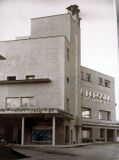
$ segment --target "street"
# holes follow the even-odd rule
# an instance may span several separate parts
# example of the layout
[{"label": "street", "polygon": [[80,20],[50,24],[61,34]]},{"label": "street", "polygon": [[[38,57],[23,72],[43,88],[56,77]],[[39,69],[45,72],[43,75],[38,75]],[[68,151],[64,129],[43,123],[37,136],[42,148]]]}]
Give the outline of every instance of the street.
[{"label": "street", "polygon": [[56,159],[59,160],[119,160],[119,144],[115,144],[109,143],[111,144],[106,144],[90,145],[83,147],[65,148],[61,148],[55,147],[57,148],[51,147],[33,147],[17,148],[13,148],[16,150],[25,155],[30,156],[30,158],[26,158],[22,160],[56,160]]}]

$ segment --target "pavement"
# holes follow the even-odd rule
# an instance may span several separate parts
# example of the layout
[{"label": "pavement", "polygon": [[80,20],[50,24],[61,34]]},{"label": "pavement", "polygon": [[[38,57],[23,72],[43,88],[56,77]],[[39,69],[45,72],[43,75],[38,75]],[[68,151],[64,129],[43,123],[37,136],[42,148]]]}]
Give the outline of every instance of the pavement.
[{"label": "pavement", "polygon": [[15,147],[15,145],[13,148],[14,150],[26,155],[31,157],[22,159],[20,160],[119,160],[119,143],[109,143],[107,144],[95,144],[83,146],[79,146],[69,147],[68,148],[64,147],[60,147],[40,146],[39,147],[37,146],[31,147],[33,146],[17,147],[19,146]]},{"label": "pavement", "polygon": [[71,159],[75,160],[78,160],[76,155],[72,153],[69,152],[69,148],[61,148],[45,147],[35,147],[37,148],[33,147],[34,148],[30,147],[28,147],[23,148],[12,148],[19,152],[26,155],[27,156],[29,156],[29,158],[25,158],[21,160],[73,160]]}]

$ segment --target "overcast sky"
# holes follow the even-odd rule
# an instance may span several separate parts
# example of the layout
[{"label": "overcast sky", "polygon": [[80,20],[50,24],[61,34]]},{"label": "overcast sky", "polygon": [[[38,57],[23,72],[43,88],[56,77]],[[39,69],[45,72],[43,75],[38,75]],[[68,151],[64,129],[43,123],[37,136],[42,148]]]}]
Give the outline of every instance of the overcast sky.
[{"label": "overcast sky", "polygon": [[[30,18],[37,17],[47,16],[55,14],[67,13],[65,8],[72,4],[77,4],[80,8],[80,17],[82,18],[81,23],[81,54],[82,58],[81,61],[82,65],[98,71],[112,76],[116,78],[116,97],[119,97],[119,93],[118,92],[119,88],[118,81],[119,80],[118,75],[118,64],[117,59],[118,61],[117,35],[117,31],[116,16],[114,0],[0,0],[0,40],[6,40],[15,39],[16,36],[21,36],[30,35]],[[119,103],[117,98],[115,102]]]}]

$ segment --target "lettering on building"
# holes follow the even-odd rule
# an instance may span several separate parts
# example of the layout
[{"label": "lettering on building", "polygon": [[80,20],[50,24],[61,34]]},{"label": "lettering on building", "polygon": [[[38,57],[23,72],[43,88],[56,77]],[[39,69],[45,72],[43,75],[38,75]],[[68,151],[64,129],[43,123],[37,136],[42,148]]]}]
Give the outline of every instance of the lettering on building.
[{"label": "lettering on building", "polygon": [[93,91],[85,90],[85,94],[81,89],[81,94],[83,99],[88,100],[94,101],[102,103],[110,103],[110,96],[105,94],[98,93]]}]

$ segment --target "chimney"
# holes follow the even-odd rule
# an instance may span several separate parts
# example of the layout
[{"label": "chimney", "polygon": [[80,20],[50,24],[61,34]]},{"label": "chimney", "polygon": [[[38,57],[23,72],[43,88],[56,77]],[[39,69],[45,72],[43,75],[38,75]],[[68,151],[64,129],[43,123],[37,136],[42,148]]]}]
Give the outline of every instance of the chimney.
[{"label": "chimney", "polygon": [[79,16],[80,9],[78,8],[79,6],[78,7],[75,3],[74,5],[70,5],[70,6],[66,8],[69,14],[70,13],[74,19],[75,20],[77,20],[77,18],[80,19]]}]

